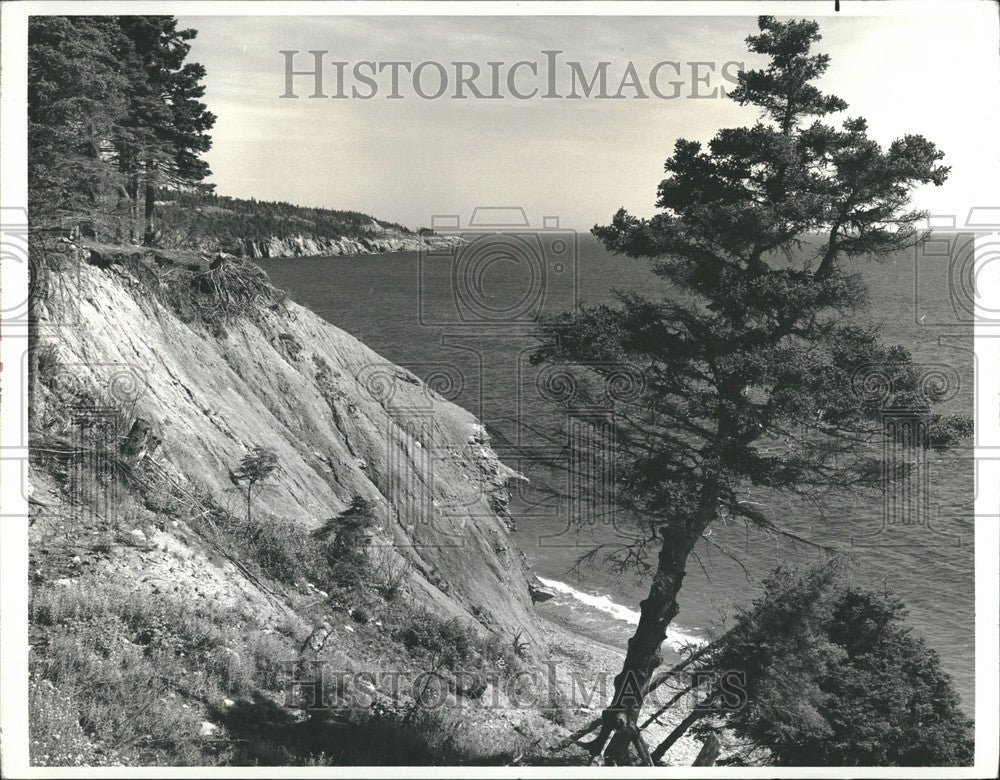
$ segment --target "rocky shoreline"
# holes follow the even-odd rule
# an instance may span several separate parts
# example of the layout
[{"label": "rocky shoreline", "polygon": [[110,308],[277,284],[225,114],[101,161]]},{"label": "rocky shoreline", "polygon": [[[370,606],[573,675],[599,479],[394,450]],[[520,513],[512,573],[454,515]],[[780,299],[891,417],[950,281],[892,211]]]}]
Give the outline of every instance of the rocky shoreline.
[{"label": "rocky shoreline", "polygon": [[302,233],[284,237],[244,238],[222,241],[199,239],[188,239],[182,243],[183,249],[210,254],[220,252],[256,260],[281,260],[306,257],[329,256],[346,256],[409,252],[446,250],[466,242],[461,237],[450,235],[408,235],[395,231],[385,230],[380,233],[374,232],[369,236],[357,237],[326,237]]}]

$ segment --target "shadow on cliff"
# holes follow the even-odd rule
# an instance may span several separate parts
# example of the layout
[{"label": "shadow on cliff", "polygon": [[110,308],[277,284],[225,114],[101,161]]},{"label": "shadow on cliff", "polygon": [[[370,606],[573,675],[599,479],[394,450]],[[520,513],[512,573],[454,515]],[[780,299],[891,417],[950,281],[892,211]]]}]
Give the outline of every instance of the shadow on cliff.
[{"label": "shadow on cliff", "polygon": [[506,752],[488,755],[460,744],[469,734],[459,735],[458,731],[425,712],[411,717],[405,714],[362,710],[316,712],[303,719],[295,714],[303,711],[283,708],[263,695],[256,694],[252,701],[242,701],[227,709],[214,708],[209,717],[227,730],[229,739],[225,743],[232,751],[232,763],[238,765],[319,765],[506,765],[517,759]]}]

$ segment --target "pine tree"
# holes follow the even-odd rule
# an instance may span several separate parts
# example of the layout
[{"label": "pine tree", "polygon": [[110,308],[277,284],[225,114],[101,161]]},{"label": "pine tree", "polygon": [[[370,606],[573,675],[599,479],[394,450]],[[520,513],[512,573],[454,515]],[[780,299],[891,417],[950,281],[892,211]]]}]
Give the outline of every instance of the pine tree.
[{"label": "pine tree", "polygon": [[888,589],[874,590],[858,584],[854,571],[837,559],[807,571],[780,569],[764,580],[762,594],[738,614],[738,624],[709,660],[715,670],[738,669],[745,675],[746,705],[721,713],[721,724],[747,746],[725,762],[745,764],[748,754],[776,766],[969,766],[973,760],[972,722],[962,713],[952,679],[942,671],[938,655],[905,624],[905,605]]},{"label": "pine tree", "polygon": [[230,480],[244,492],[246,504],[246,518],[247,526],[251,527],[251,517],[252,499],[263,489],[263,483],[278,469],[278,458],[276,453],[269,448],[257,446],[252,449],[241,461],[237,468],[231,471]]},{"label": "pine tree", "polygon": [[[186,61],[196,30],[178,30],[175,17],[39,16],[30,19],[28,68],[29,98],[29,209],[35,226],[90,223],[115,236],[122,218],[137,222],[141,211],[145,226],[143,240],[150,244],[155,238],[154,214],[157,189],[167,185],[188,186],[202,182],[211,172],[200,155],[210,148],[210,134],[215,118],[202,102],[204,67]],[[130,214],[122,214],[122,203],[127,203]]]},{"label": "pine tree", "polygon": [[[754,126],[720,130],[708,144],[678,139],[658,191],[658,215],[641,220],[620,209],[610,225],[593,229],[609,251],[650,262],[653,272],[670,284],[671,294],[662,299],[623,294],[616,306],[597,306],[548,321],[546,328],[558,346],[536,354],[536,362],[564,363],[585,388],[588,376],[612,377],[624,365],[638,368],[644,378],[640,398],[618,404],[613,424],[617,451],[616,499],[639,529],[612,557],[612,563],[645,565],[652,581],[598,736],[587,745],[592,755],[617,764],[629,763],[632,745],[649,761],[636,722],[667,628],[676,615],[687,559],[708,527],[722,514],[774,533],[787,533],[761,505],[746,500],[748,489],[811,497],[831,488],[861,489],[878,487],[882,468],[876,456],[884,405],[851,392],[861,370],[876,364],[888,375],[891,392],[886,404],[925,410],[931,426],[943,421],[930,411],[937,392],[923,388],[907,350],[882,344],[877,328],[862,326],[851,319],[867,300],[863,280],[842,262],[846,258],[875,260],[922,239],[916,227],[923,214],[907,207],[913,185],[944,182],[948,169],[940,164],[943,154],[921,135],[907,135],[884,148],[867,136],[865,120],[851,117],[835,127],[822,118],[847,108],[843,99],[823,94],[813,82],[828,69],[828,56],[810,52],[820,37],[817,23],[759,17],[759,34],[748,37],[749,50],[771,58],[766,68],[743,72],[731,97],[762,112]],[[941,428],[955,434],[964,428],[953,423]]]},{"label": "pine tree", "polygon": [[370,552],[370,535],[377,524],[377,518],[371,504],[360,495],[355,495],[350,506],[337,516],[329,519],[313,533],[313,537],[321,543],[321,548],[329,570],[329,580],[327,585],[347,590],[357,590],[372,579]]},{"label": "pine tree", "polygon": [[84,216],[94,222],[113,220],[121,182],[112,164],[116,128],[127,113],[127,79],[121,67],[121,58],[130,45],[113,17],[84,17],[32,16],[29,22],[28,75],[29,211],[33,229],[51,229],[79,222]]},{"label": "pine tree", "polygon": [[157,188],[167,185],[190,185],[203,181],[210,173],[207,163],[198,156],[211,147],[210,131],[216,118],[200,100],[205,90],[202,81],[206,73],[202,65],[185,61],[190,50],[189,42],[198,34],[194,29],[177,30],[177,18],[166,16],[123,16],[117,21],[132,44],[127,68],[130,89],[128,117],[117,140],[121,166],[128,179],[129,194],[137,217],[141,195],[144,226],[143,243],[152,245],[156,236],[154,217]]}]

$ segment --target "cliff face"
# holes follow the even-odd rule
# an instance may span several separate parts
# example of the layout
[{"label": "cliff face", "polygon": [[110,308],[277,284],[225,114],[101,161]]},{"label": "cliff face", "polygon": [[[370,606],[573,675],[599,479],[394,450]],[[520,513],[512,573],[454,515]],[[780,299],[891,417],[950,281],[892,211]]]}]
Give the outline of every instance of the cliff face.
[{"label": "cliff face", "polygon": [[[155,288],[181,267],[174,258],[139,253],[124,258],[102,249],[51,277],[52,293],[40,307],[39,350],[52,350],[61,366],[96,397],[126,412],[159,441],[155,461],[176,481],[208,493],[218,503],[239,512],[241,498],[230,474],[251,447],[268,447],[278,455],[279,469],[254,500],[255,509],[311,529],[346,509],[356,495],[375,505],[382,522],[376,540],[385,554],[409,563],[409,597],[438,614],[476,621],[504,636],[538,637],[522,557],[509,537],[508,483],[518,477],[498,460],[482,427],[471,414],[443,399],[409,372],[388,362],[353,337],[292,302],[251,302],[246,314],[228,318],[221,328],[178,313]],[[221,266],[239,268],[245,261],[220,258],[193,276],[203,286]],[[216,580],[241,580],[242,574],[230,568],[213,572]],[[184,545],[166,529],[163,550]],[[191,566],[210,568],[210,561],[197,560]],[[247,600],[251,588],[229,600]],[[142,564],[149,569],[160,565],[151,559]]]},{"label": "cliff face", "polygon": [[255,258],[281,259],[308,256],[371,254],[448,248],[459,242],[459,238],[447,236],[432,236],[424,237],[386,234],[369,238],[353,238],[343,237],[336,239],[304,235],[297,235],[285,238],[272,237],[265,239],[243,239],[224,249],[237,255]]},{"label": "cliff face", "polygon": [[[32,397],[29,537],[32,751],[42,765],[435,763],[510,764],[536,752],[544,763],[551,747],[592,716],[598,673],[620,668],[620,653],[558,627],[533,607],[524,560],[509,535],[508,485],[519,477],[499,461],[479,421],[400,368],[271,288],[255,263],[231,257],[96,245],[68,251],[57,269],[38,275]],[[307,581],[308,562],[289,548],[357,502],[361,496],[377,515],[366,565],[396,564],[404,579],[391,597],[372,580],[368,600]],[[275,452],[279,467],[253,499],[253,518],[269,518],[266,534],[238,521],[246,506],[233,470],[254,446]],[[348,714],[346,722],[312,720],[291,693],[293,675],[311,685],[312,661],[339,675],[324,701]],[[445,708],[416,708],[432,668]]]},{"label": "cliff face", "polygon": [[220,251],[254,259],[384,253],[448,248],[462,242],[461,237],[412,231],[399,224],[379,221],[361,213],[297,207],[291,205],[206,196],[201,198],[188,194],[183,204],[167,201],[157,203],[157,243],[162,246],[212,253]]}]

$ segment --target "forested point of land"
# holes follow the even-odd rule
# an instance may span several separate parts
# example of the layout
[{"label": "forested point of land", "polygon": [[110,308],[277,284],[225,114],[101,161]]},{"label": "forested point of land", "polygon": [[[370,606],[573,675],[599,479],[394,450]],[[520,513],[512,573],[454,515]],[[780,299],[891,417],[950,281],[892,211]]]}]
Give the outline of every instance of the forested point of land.
[{"label": "forested point of land", "polygon": [[211,132],[216,118],[203,101],[205,67],[187,59],[196,30],[179,28],[176,18],[167,16],[33,17],[29,26],[28,86],[29,196],[32,228],[54,233],[78,228],[82,235],[104,243],[141,243],[153,246],[180,246],[305,235],[316,238],[362,238],[389,232],[410,235],[410,229],[354,211],[332,210],[218,196],[206,180],[212,173],[203,156],[211,147]]}]

